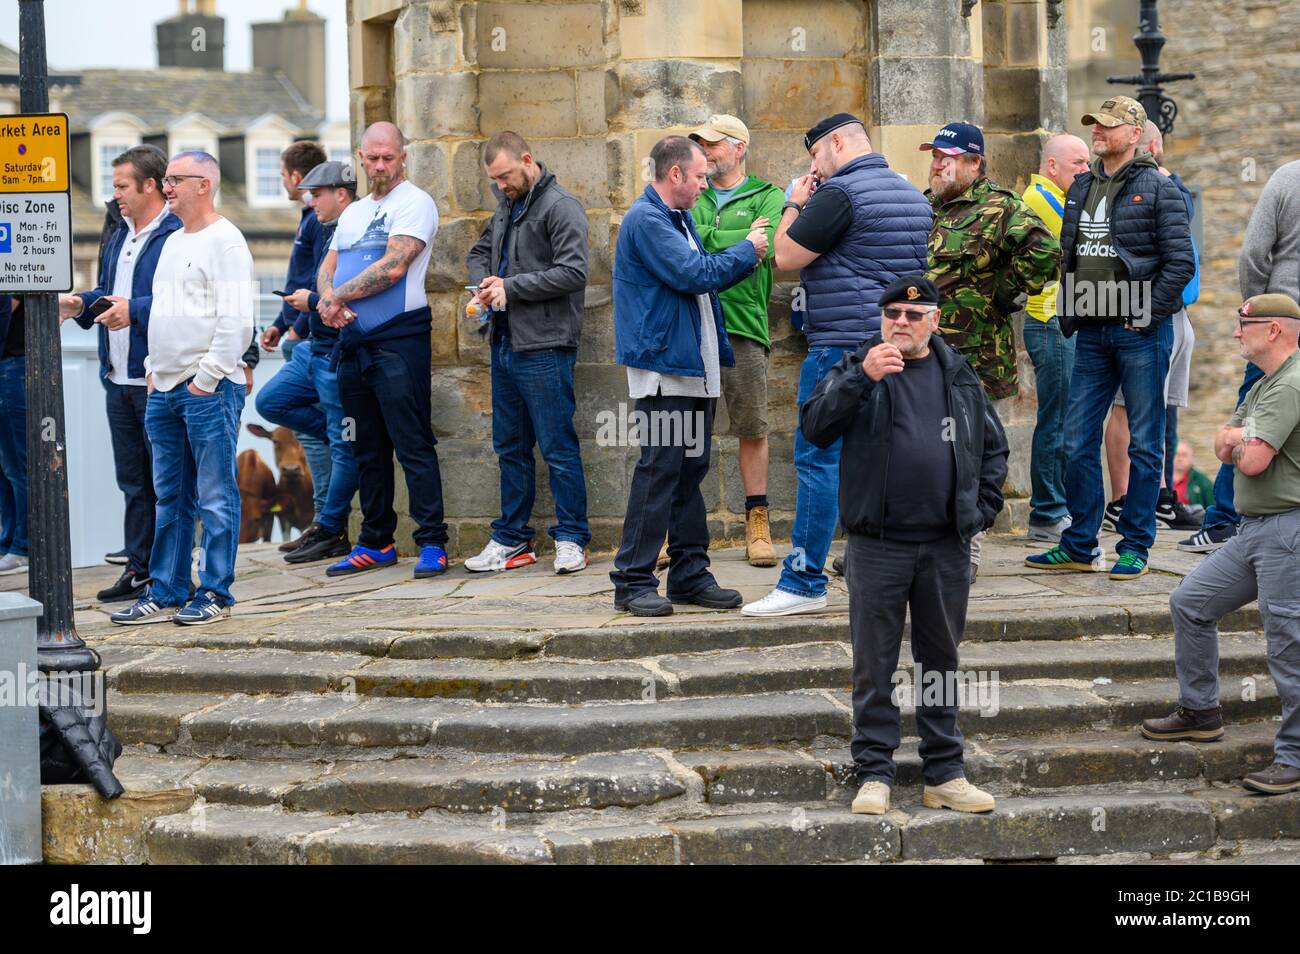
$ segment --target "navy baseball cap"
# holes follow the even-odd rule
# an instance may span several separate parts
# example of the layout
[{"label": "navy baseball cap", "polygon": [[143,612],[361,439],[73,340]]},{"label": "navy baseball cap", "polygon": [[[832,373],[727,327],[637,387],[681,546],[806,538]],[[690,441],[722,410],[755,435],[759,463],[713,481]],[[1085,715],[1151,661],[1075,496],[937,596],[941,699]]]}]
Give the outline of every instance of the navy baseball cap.
[{"label": "navy baseball cap", "polygon": [[981,156],[985,155],[984,142],[981,130],[975,125],[958,122],[945,125],[936,135],[932,141],[920,144],[919,151],[937,150],[946,155],[954,156],[964,153],[969,153]]}]

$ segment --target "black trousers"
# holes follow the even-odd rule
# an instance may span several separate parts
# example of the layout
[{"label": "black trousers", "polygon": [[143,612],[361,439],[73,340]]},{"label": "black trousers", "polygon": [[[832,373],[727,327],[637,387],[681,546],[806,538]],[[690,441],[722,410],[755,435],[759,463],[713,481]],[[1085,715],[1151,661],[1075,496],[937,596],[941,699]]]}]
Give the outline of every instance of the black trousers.
[{"label": "black trousers", "polygon": [[151,449],[145,426],[147,387],[120,385],[105,378],[106,408],[115,465],[116,482],[125,499],[124,530],[124,548],[128,556],[128,570],[147,575],[149,567],[156,522],[156,497],[152,478]]},{"label": "black trousers", "polygon": [[[959,700],[956,696],[959,644],[964,631],[970,584],[970,548],[955,537],[931,543],[904,543],[849,533],[844,564],[850,599],[850,632],[853,650],[853,734],[851,749],[859,784],[873,779],[892,785],[895,774],[893,755],[901,739],[901,712],[893,697],[906,612],[910,609],[912,657],[923,673],[918,681],[916,671],[901,686],[912,686],[925,783],[934,786],[963,775],[963,738],[957,724]],[[941,696],[931,696],[936,680],[940,680]]]},{"label": "black trousers", "polygon": [[666,534],[671,562],[668,570],[667,597],[686,598],[717,584],[709,569],[707,512],[700,488],[709,468],[715,399],[655,396],[636,400],[636,417],[647,429],[641,436],[641,454],[632,476],[621,544],[610,576],[615,585],[615,600],[622,602],[658,588],[658,580],[654,573],[657,558]]},{"label": "black trousers", "polygon": [[354,421],[353,448],[357,464],[363,524],[357,543],[370,548],[382,549],[393,543],[398,519],[394,509],[395,477],[394,454],[402,466],[408,490],[410,514],[417,526],[412,538],[417,546],[445,546],[448,538],[436,441],[431,428],[430,353],[428,336],[396,342],[392,350],[374,345],[363,358],[355,354],[342,359],[338,366],[338,381],[341,401],[346,415]]}]

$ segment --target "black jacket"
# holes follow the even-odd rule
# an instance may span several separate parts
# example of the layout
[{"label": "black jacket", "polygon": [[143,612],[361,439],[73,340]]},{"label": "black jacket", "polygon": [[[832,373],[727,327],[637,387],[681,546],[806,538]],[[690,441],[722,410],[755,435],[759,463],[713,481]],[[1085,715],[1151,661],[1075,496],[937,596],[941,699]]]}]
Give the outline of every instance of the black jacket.
[{"label": "black jacket", "polygon": [[[1196,261],[1192,243],[1187,205],[1178,184],[1161,173],[1149,156],[1140,152],[1112,197],[1109,220],[1112,242],[1128,272],[1130,281],[1150,282],[1151,330],[1181,309],[1183,290],[1196,271]],[[1061,271],[1062,281],[1075,270],[1077,228],[1094,176],[1092,170],[1078,174],[1067,193],[1060,239],[1062,252]],[[1077,326],[1079,319],[1065,313],[1065,290],[1062,286],[1057,305],[1062,330],[1068,338]]]},{"label": "black jacket", "polygon": [[[878,333],[828,372],[801,407],[800,428],[805,438],[818,447],[827,447],[842,437],[844,441],[840,457],[840,520],[849,533],[883,536],[886,480],[890,461],[894,414],[890,376],[874,383],[861,368],[866,352],[883,341]],[[947,393],[948,415],[952,420],[956,469],[954,512],[957,525],[954,530],[963,543],[992,526],[1003,505],[1002,487],[1007,475],[1008,446],[1003,428],[977,376],[965,359],[936,336],[929,340],[941,367]]]},{"label": "black jacket", "polygon": [[[588,222],[581,202],[558,184],[554,176],[540,162],[542,174],[527,196],[523,209],[511,228],[508,253],[508,267],[504,282],[512,350],[522,352],[556,348],[577,349],[581,332],[588,264]],[[479,284],[484,277],[498,275],[502,244],[509,219],[511,202],[493,186],[501,202],[469,253],[467,264],[471,284]]]}]

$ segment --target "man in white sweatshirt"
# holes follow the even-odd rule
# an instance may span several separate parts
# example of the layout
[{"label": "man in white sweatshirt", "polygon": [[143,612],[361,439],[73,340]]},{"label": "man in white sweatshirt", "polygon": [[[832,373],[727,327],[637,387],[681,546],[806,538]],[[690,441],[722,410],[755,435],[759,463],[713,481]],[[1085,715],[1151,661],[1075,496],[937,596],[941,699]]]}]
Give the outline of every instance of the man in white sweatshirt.
[{"label": "man in white sweatshirt", "polygon": [[[167,238],[154,273],[146,366],[148,391],[145,425],[152,447],[157,520],[150,565],[151,587],[133,606],[110,617],[115,624],[136,625],[166,621],[195,626],[229,616],[240,515],[235,459],[239,421],[247,393],[241,359],[253,337],[255,288],[252,257],[240,231],[214,210],[214,197],[220,185],[220,166],[210,154],[195,151],[180,153],[169,162],[162,193],[185,227]],[[203,523],[198,589],[187,606],[195,512]]]}]

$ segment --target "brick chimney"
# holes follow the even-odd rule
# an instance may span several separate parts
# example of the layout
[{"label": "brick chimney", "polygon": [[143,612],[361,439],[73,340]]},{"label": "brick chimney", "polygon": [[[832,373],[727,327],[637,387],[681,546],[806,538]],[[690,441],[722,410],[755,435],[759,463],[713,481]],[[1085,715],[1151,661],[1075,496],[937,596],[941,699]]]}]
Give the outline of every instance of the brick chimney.
[{"label": "brick chimney", "polygon": [[219,71],[224,69],[224,19],[216,15],[215,0],[179,0],[179,14],[155,24],[159,67],[173,66],[210,69]]},{"label": "brick chimney", "polygon": [[325,28],[326,20],[307,9],[307,0],[298,0],[298,8],[285,11],[282,20],[252,24],[253,68],[279,69],[284,72],[304,98],[316,109],[324,114],[326,103]]}]

